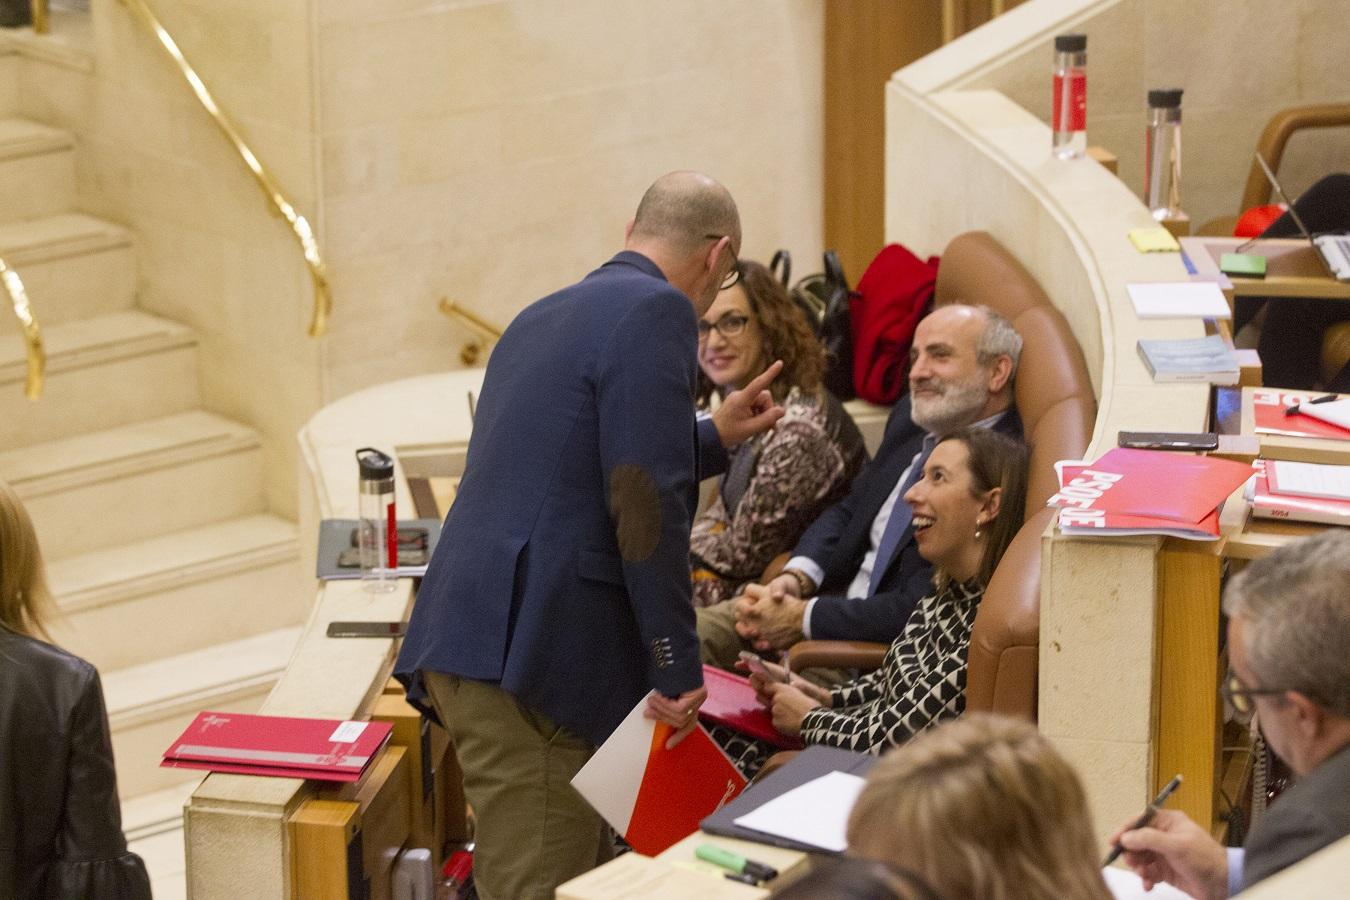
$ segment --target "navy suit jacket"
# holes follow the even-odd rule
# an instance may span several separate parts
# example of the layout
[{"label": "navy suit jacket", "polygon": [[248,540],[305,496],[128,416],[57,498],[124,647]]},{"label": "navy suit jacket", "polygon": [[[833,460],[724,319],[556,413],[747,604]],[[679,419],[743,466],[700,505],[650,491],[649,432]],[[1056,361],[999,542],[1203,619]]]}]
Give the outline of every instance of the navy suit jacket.
[{"label": "navy suit jacket", "polygon": [[420,672],[433,671],[496,684],[561,726],[598,744],[603,741],[650,688],[675,696],[702,684],[688,567],[690,529],[700,474],[718,474],[727,461],[710,421],[695,421],[696,316],[689,298],[667,282],[654,262],[626,250],[578,283],[532,304],[511,323],[490,357],[467,454],[466,469],[415,604],[395,673],[408,687],[410,700],[423,700]]},{"label": "navy suit jacket", "polygon": [[[871,546],[871,530],[875,518],[902,475],[921,448],[925,431],[911,420],[911,397],[907,393],[893,408],[876,456],[854,481],[849,494],[817,518],[799,541],[793,555],[807,556],[825,571],[817,600],[811,611],[811,637],[816,639],[857,640],[891,643],[902,631],[918,601],[933,592],[931,565],[919,555],[911,527],[905,532],[883,574],[876,593],[870,598],[848,598],[845,593]],[[1015,409],[1010,408],[994,426],[994,430],[1021,438],[1023,425]]]}]

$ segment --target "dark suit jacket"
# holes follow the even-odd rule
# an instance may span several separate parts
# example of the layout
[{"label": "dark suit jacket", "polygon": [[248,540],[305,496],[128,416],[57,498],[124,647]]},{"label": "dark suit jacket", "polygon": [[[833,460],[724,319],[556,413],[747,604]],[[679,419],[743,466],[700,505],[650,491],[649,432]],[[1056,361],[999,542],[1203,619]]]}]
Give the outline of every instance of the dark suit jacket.
[{"label": "dark suit jacket", "polygon": [[1299,780],[1274,802],[1253,828],[1245,844],[1242,885],[1245,889],[1350,834],[1350,745]]},{"label": "dark suit jacket", "polygon": [[667,282],[656,265],[640,254],[624,251],[579,283],[532,304],[512,322],[491,355],[477,409],[465,472],[418,596],[395,671],[416,701],[424,696],[418,673],[429,670],[496,684],[570,731],[598,744],[603,741],[649,689],[675,696],[702,684],[688,567],[690,524],[696,501],[700,454],[705,474],[717,474],[727,460],[710,422],[695,423],[696,319],[691,300]]},{"label": "dark suit jacket", "polygon": [[[920,599],[932,593],[932,566],[919,555],[911,526],[902,537],[873,597],[862,599],[845,597],[845,592],[871,546],[870,532],[877,514],[922,445],[925,431],[911,421],[911,397],[907,393],[893,408],[876,456],[855,480],[848,495],[824,513],[809,527],[793,553],[813,559],[825,571],[818,598],[811,612],[811,636],[816,639],[860,640],[890,643],[902,632],[906,621]],[[1009,409],[993,429],[1019,438],[1022,434],[1022,423],[1015,409]]]},{"label": "dark suit jacket", "polygon": [[0,774],[0,897],[34,900],[50,897],[78,897],[93,900],[137,900],[150,897],[150,882],[141,858],[128,851],[122,830],[109,731],[98,673],[91,664],[58,648],[0,627]]}]

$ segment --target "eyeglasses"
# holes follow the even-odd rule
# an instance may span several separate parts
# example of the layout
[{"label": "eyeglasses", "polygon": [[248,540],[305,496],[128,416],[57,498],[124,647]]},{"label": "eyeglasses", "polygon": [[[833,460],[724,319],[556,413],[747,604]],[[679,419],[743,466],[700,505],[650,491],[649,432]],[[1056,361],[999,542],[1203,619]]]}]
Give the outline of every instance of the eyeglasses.
[{"label": "eyeglasses", "polygon": [[1236,673],[1231,673],[1222,685],[1221,692],[1225,700],[1232,705],[1237,712],[1244,715],[1250,714],[1254,707],[1250,698],[1254,696],[1265,695],[1276,695],[1286,693],[1286,688],[1248,688],[1243,685]]},{"label": "eyeglasses", "polygon": [[[728,240],[727,249],[731,253],[733,265],[731,269],[724,277],[720,286],[720,290],[726,290],[734,286],[739,282],[740,276],[739,260],[730,240]],[[729,235],[705,234],[705,239],[721,240]]]},{"label": "eyeglasses", "polygon": [[729,312],[721,316],[715,323],[700,319],[697,324],[698,330],[698,340],[702,342],[706,341],[711,331],[715,329],[725,338],[733,338],[743,333],[749,321],[749,317],[733,312]]}]

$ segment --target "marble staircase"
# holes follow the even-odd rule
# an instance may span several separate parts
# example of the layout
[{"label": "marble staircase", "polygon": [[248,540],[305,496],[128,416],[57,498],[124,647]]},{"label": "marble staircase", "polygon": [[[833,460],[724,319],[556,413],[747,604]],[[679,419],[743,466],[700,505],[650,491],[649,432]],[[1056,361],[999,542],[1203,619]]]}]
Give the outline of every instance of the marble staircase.
[{"label": "marble staircase", "polygon": [[255,711],[287,665],[314,594],[312,577],[301,571],[296,525],[268,513],[264,496],[262,442],[253,429],[203,409],[197,381],[198,339],[191,329],[139,307],[135,230],[79,211],[75,167],[79,144],[70,133],[25,118],[18,67],[47,65],[39,56],[20,55],[0,39],[0,254],[22,276],[42,328],[48,356],[45,391],[36,403],[24,398],[25,350],[6,295],[0,301],[0,477],[14,486],[35,520],[60,614],[53,628],[55,640],[94,663],[102,674],[128,836],[150,863],[157,896],[182,896],[181,805],[201,775],[193,770],[158,768],[160,753],[201,709]]}]

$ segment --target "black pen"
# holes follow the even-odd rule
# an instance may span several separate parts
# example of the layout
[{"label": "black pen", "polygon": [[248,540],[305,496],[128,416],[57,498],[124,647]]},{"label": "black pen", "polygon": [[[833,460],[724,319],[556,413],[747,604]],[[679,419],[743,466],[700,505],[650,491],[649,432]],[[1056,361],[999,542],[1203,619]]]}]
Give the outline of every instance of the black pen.
[{"label": "black pen", "polygon": [[[1338,394],[1328,394],[1306,401],[1308,405],[1328,403],[1338,400]],[[1299,413],[1301,404],[1294,404],[1286,408],[1285,413],[1286,416],[1291,416]]]},{"label": "black pen", "polygon": [[[1131,831],[1147,826],[1154,818],[1162,805],[1183,781],[1182,775],[1178,774],[1164,787],[1134,823],[1126,830]],[[1116,843],[1102,864],[1103,868],[1109,866],[1125,851],[1121,843]]]}]

